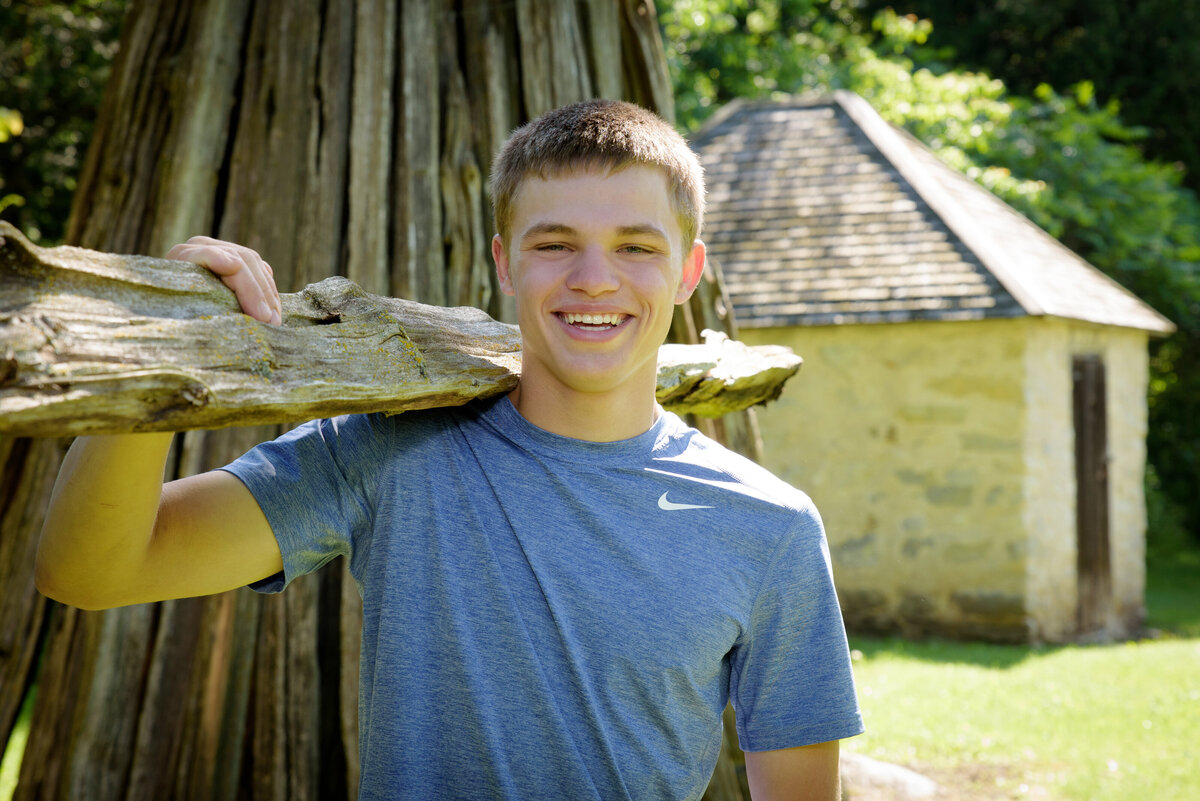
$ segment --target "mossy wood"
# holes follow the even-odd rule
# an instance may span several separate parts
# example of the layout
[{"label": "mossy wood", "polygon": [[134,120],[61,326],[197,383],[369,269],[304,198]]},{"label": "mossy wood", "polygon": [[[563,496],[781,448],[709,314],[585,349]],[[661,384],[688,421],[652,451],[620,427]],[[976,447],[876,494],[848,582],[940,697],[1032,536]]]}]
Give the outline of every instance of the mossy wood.
[{"label": "mossy wood", "polygon": [[[203,428],[294,421],[351,412],[406,410],[459,404],[512,389],[521,371],[519,330],[471,307],[447,308],[369,294],[347,278],[331,277],[283,297],[283,325],[269,326],[241,313],[232,292],[206,270],[190,263],[138,256],[119,256],[74,247],[38,248],[7,223],[0,227],[0,432],[32,437]],[[801,362],[789,349],[751,347],[714,337],[705,345],[666,345],[660,352],[658,398],[672,410],[715,416],[775,398]]]}]

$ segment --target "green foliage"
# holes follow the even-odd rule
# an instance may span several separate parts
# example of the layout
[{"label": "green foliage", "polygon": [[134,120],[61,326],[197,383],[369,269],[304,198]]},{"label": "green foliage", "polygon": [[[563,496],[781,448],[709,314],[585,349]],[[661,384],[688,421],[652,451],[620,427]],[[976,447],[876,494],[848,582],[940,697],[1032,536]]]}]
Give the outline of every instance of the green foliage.
[{"label": "green foliage", "polygon": [[820,91],[846,85],[847,53],[866,46],[865,30],[851,9],[852,3],[835,0],[655,0],[668,60],[675,83],[676,118],[683,129],[694,130],[713,110],[735,98],[768,97],[775,93],[796,94],[809,90]]},{"label": "green foliage", "polygon": [[0,107],[0,143],[8,141],[11,137],[20,135],[23,130],[23,120],[19,112],[8,108]]},{"label": "green foliage", "polygon": [[1194,132],[1200,129],[1200,84],[1193,77],[1200,72],[1200,0],[1049,0],[867,0],[863,13],[871,14],[889,7],[932,20],[934,30],[929,39],[955,51],[959,67],[978,69],[1003,79],[1013,93],[1031,96],[1038,85],[1048,82],[1060,89],[1087,81],[1094,84],[1101,103],[1119,99],[1125,120],[1148,128],[1143,147],[1157,159],[1182,162],[1188,166],[1188,186],[1200,189],[1200,145]]},{"label": "green foliage", "polygon": [[61,240],[69,212],[72,195],[116,47],[116,33],[127,0],[93,0],[89,2],[24,2],[20,0],[0,0],[0,215],[37,240],[53,243]]},{"label": "green foliage", "polygon": [[[23,120],[19,112],[12,109],[0,107],[0,145],[15,136],[19,136],[23,130]],[[0,175],[0,213],[10,206],[23,205],[24,201],[23,197],[15,193],[3,194],[4,186],[4,179]]]},{"label": "green foliage", "polygon": [[[935,45],[936,31],[928,21],[883,10],[864,26],[858,15],[862,9],[832,0],[762,3],[745,0],[692,0],[661,9],[661,20],[682,110],[678,117],[682,126],[692,127],[715,106],[735,97],[753,98],[845,88],[863,94],[884,117],[914,133],[948,163],[984,185],[1175,322],[1179,333],[1152,345],[1148,449],[1154,477],[1151,489],[1180,509],[1185,528],[1200,535],[1200,506],[1195,493],[1200,477],[1200,202],[1183,184],[1178,167],[1147,160],[1141,150],[1149,131],[1123,123],[1116,101],[1101,102],[1093,84],[1083,81],[1060,93],[1043,82],[1024,95],[1011,92],[1002,80],[953,68],[953,50]],[[777,27],[765,32],[749,24],[754,12],[763,12]],[[754,61],[738,66],[737,57]]]}]

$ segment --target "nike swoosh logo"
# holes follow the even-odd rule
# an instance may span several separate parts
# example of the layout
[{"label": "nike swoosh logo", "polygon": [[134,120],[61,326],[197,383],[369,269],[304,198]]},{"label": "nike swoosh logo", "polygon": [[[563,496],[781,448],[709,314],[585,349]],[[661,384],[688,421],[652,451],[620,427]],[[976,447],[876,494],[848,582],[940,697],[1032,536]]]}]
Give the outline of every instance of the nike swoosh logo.
[{"label": "nike swoosh logo", "polygon": [[676,503],[669,501],[667,497],[668,493],[664,492],[658,500],[658,507],[663,510],[668,511],[675,511],[697,509],[710,509],[715,507],[709,506],[685,504]]}]

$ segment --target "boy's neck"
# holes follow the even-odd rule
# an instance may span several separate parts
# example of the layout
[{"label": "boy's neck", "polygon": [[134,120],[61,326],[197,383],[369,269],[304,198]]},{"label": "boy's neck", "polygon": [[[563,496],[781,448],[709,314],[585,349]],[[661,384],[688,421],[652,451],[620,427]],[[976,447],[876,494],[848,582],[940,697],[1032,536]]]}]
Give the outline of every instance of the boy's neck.
[{"label": "boy's neck", "polygon": [[521,383],[508,396],[514,407],[524,418],[537,427],[558,435],[593,442],[612,442],[632,438],[646,432],[657,420],[659,409],[652,387],[646,392],[630,397],[629,393],[581,393],[568,390],[564,393],[551,388],[542,389],[537,386]]}]

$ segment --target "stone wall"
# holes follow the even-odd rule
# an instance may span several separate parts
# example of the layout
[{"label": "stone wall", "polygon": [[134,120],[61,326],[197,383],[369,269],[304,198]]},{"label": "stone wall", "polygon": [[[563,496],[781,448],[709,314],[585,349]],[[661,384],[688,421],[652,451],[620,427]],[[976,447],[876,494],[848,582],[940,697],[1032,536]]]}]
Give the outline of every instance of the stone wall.
[{"label": "stone wall", "polygon": [[740,336],[750,344],[780,343],[793,348],[806,362],[781,399],[760,412],[766,465],[814,497],[826,523],[837,582],[848,626],[855,630],[945,635],[1003,641],[1070,638],[1075,614],[1075,535],[1071,353],[1102,352],[1108,365],[1114,586],[1119,618],[1138,617],[1143,581],[1144,502],[1140,475],[1144,465],[1146,338],[1143,333],[1053,320],[1018,318],[1003,320],[743,330]]},{"label": "stone wall", "polygon": [[1109,510],[1109,534],[1112,572],[1113,605],[1107,627],[1109,636],[1126,636],[1136,632],[1144,619],[1144,552],[1146,523],[1144,490],[1145,442],[1147,421],[1146,392],[1148,378],[1147,335],[1143,332],[1054,319],[1029,320],[1031,346],[1027,351],[1028,380],[1026,384],[1029,420],[1025,433],[1027,466],[1025,519],[1030,545],[1027,595],[1035,639],[1054,641],[1069,639],[1076,632],[1076,583],[1074,442],[1071,365],[1074,356],[1095,354],[1102,357],[1106,374]]}]

